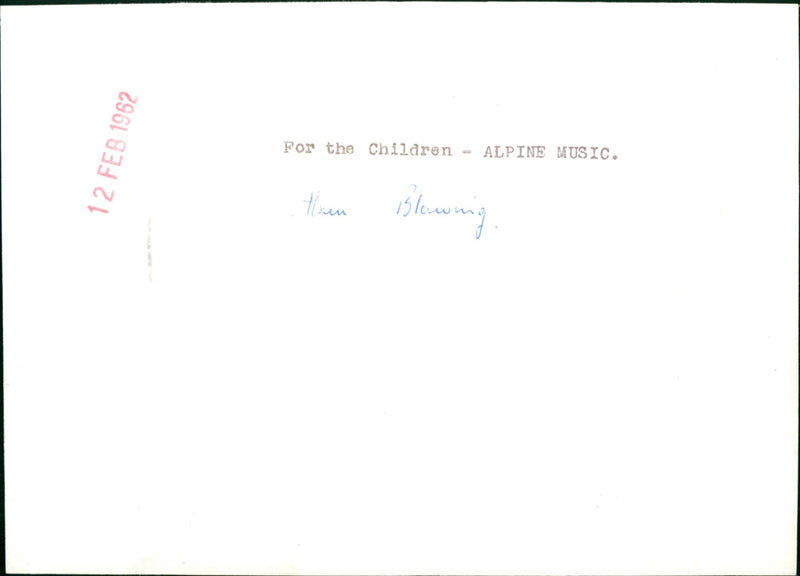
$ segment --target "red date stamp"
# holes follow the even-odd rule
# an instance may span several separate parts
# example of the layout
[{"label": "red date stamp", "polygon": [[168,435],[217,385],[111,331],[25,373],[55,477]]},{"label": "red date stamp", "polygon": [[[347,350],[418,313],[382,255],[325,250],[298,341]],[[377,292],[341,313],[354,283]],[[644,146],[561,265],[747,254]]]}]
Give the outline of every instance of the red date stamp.
[{"label": "red date stamp", "polygon": [[[110,127],[112,138],[107,139],[97,170],[97,176],[111,180],[118,180],[118,173],[116,169],[121,166],[127,144],[124,138],[131,122],[130,116],[134,111],[134,105],[138,103],[138,97],[132,97],[128,92],[120,92],[115,107],[117,112],[112,115]],[[106,187],[114,184],[101,181],[105,186],[96,186],[91,193],[96,199],[100,199],[99,193],[109,203],[113,201],[115,190],[106,191]],[[90,212],[107,214],[109,209],[89,204],[88,208]]]}]

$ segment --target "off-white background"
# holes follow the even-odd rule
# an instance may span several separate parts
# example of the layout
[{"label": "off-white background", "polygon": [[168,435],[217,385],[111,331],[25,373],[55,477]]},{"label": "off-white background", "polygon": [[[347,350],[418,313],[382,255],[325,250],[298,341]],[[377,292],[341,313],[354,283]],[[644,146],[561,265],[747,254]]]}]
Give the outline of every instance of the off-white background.
[{"label": "off-white background", "polygon": [[[279,573],[780,574],[795,573],[797,438],[798,88],[797,7],[728,5],[292,4],[276,5],[2,7],[2,179],[7,570],[23,572]],[[88,213],[96,170],[120,90],[138,97],[109,215]],[[413,183],[428,201],[486,207],[485,233],[476,241],[473,220],[398,217],[394,211]],[[370,158],[366,146],[375,141],[450,145],[454,158]],[[545,160],[485,160],[480,153],[486,145],[547,145]],[[556,160],[556,145],[608,145],[618,161]],[[305,217],[303,200],[318,190],[324,203],[348,209],[340,220]],[[311,156],[282,155],[284,139],[317,143]],[[355,145],[353,157],[326,157],[327,140]],[[147,268],[148,220],[151,227],[152,283]]]}]

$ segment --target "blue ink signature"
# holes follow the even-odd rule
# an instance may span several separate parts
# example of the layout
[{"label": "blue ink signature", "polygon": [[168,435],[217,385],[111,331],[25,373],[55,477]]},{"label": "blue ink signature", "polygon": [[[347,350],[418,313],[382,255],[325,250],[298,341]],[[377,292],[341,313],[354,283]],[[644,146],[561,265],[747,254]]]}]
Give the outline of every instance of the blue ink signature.
[{"label": "blue ink signature", "polygon": [[417,184],[411,184],[408,188],[412,189],[411,194],[404,200],[400,201],[397,211],[397,215],[405,218],[411,215],[475,215],[481,219],[475,231],[475,235],[476,239],[480,239],[482,234],[486,215],[485,207],[481,207],[477,212],[473,209],[447,206],[443,207],[438,206],[433,207],[423,204],[423,196],[421,193],[414,197],[417,190]]},{"label": "blue ink signature", "polygon": [[313,217],[317,215],[336,216],[347,216],[346,210],[340,209],[336,209],[326,208],[320,205],[319,209],[316,208],[320,193],[317,192],[310,195],[309,199],[302,201],[307,204],[306,215]]}]

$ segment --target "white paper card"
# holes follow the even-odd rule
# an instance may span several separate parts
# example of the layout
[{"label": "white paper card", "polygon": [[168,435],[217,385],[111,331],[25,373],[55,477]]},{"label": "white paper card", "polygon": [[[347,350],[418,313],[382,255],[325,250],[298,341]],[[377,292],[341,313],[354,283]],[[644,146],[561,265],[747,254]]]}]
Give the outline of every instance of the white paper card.
[{"label": "white paper card", "polygon": [[2,232],[7,568],[10,572],[288,574],[795,574],[797,517],[798,153],[798,7],[785,5],[398,3],[283,3],[2,7]]}]

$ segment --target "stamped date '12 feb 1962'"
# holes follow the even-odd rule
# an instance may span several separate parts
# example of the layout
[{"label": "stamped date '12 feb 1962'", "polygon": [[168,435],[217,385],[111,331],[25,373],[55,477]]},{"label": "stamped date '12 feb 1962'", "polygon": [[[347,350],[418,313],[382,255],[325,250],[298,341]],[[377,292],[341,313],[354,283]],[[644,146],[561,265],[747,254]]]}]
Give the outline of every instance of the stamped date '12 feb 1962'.
[{"label": "stamped date '12 feb 1962'", "polygon": [[[134,111],[134,106],[138,101],[138,97],[134,97],[126,92],[120,92],[115,107],[117,112],[113,114],[111,118],[112,122],[109,127],[114,137],[106,140],[105,148],[101,156],[101,163],[98,164],[97,173],[99,177],[111,180],[118,180],[118,174],[115,169],[121,166],[126,146],[125,134],[128,130],[131,121],[130,116]],[[104,181],[105,186],[95,186],[92,193],[96,199],[100,199],[99,193],[109,203],[113,201],[115,190],[105,191],[109,184]],[[107,214],[109,209],[89,204],[88,208],[90,212]]]}]

